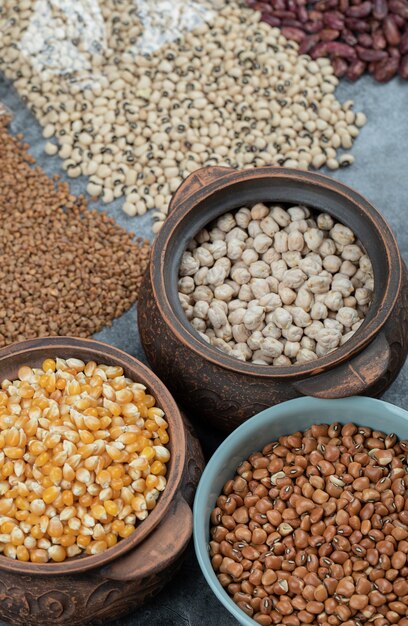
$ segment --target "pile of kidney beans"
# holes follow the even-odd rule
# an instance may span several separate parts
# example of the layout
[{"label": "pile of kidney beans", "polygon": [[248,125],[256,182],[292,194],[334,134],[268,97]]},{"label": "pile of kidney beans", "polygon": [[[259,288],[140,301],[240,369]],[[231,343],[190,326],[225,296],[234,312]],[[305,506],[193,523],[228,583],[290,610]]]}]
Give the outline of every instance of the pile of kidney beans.
[{"label": "pile of kidney beans", "polygon": [[261,12],[263,20],[273,26],[280,27],[284,36],[299,43],[301,53],[308,53],[312,58],[327,57],[331,59],[337,77],[345,76],[350,80],[355,80],[368,71],[378,82],[387,82],[398,73],[403,79],[408,79],[408,0],[246,0],[251,7]]}]

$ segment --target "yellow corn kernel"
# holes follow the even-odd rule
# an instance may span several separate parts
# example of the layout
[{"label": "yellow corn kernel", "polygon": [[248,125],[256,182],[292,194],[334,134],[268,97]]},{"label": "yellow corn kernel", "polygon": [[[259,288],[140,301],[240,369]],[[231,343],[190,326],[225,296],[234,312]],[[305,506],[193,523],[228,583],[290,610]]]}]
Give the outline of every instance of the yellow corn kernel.
[{"label": "yellow corn kernel", "polygon": [[92,555],[99,554],[103,552],[108,548],[108,543],[104,540],[99,540],[97,541],[93,541],[87,546],[86,551],[87,555]]},{"label": "yellow corn kernel", "polygon": [[53,372],[55,372],[57,365],[56,367],[56,363],[54,359],[48,358],[49,359],[45,359],[42,365],[42,368],[45,373],[47,373],[49,369],[50,370]]},{"label": "yellow corn kernel", "polygon": [[50,471],[49,476],[50,480],[55,484],[59,484],[62,481],[63,477],[63,472],[61,468],[59,467],[53,467]]},{"label": "yellow corn kernel", "polygon": [[54,485],[52,481],[48,476],[44,476],[41,481],[41,483],[44,489],[46,489]]},{"label": "yellow corn kernel", "polygon": [[47,532],[50,537],[54,538],[58,538],[62,536],[63,532],[63,526],[59,518],[55,517],[50,519],[48,526]]},{"label": "yellow corn kernel", "polygon": [[100,427],[100,420],[96,417],[92,415],[86,415],[84,418],[84,423],[85,427],[91,431],[98,431]]},{"label": "yellow corn kernel", "polygon": [[4,555],[10,558],[16,559],[16,548],[13,544],[9,543],[8,543],[4,546],[3,553]]},{"label": "yellow corn kernel", "polygon": [[27,499],[24,498],[20,496],[18,496],[15,500],[15,504],[18,508],[19,509],[25,511],[30,509],[30,504]]},{"label": "yellow corn kernel", "polygon": [[10,535],[10,539],[12,544],[15,546],[21,546],[24,542],[24,540],[25,536],[23,531],[17,526],[15,526],[12,531]]},{"label": "yellow corn kernel", "polygon": [[101,504],[95,504],[91,506],[91,513],[95,519],[100,520],[106,521],[107,519],[107,513],[104,506]]},{"label": "yellow corn kernel", "polygon": [[110,515],[115,516],[118,514],[119,510],[118,506],[114,501],[110,500],[107,500],[103,502],[103,504],[105,509],[109,516]]},{"label": "yellow corn kernel", "polygon": [[155,457],[155,452],[153,448],[154,447],[148,446],[144,448],[141,453],[141,456],[145,458],[149,461],[152,461]]},{"label": "yellow corn kernel", "polygon": [[121,490],[123,487],[124,486],[123,481],[122,479],[113,479],[111,482],[111,487],[114,491]]},{"label": "yellow corn kernel", "polygon": [[44,441],[44,445],[49,449],[54,449],[58,444],[61,440],[61,435],[58,433],[52,432],[54,433],[50,433],[45,437]]},{"label": "yellow corn kernel", "polygon": [[9,458],[14,460],[19,459],[23,457],[25,451],[23,448],[11,447],[5,447],[4,450],[4,454]]},{"label": "yellow corn kernel", "polygon": [[155,488],[158,483],[158,477],[152,474],[149,474],[146,478],[146,482],[145,480],[146,485],[146,489],[149,490]]},{"label": "yellow corn kernel", "polygon": [[81,441],[85,444],[91,444],[93,443],[95,439],[93,434],[90,432],[86,430],[81,429],[80,431],[79,429],[79,433]]},{"label": "yellow corn kernel", "polygon": [[35,465],[38,467],[42,467],[43,466],[50,460],[50,456],[48,452],[42,452],[42,453],[38,455],[35,461]]},{"label": "yellow corn kernel", "polygon": [[43,537],[44,534],[41,529],[39,525],[36,525],[32,527],[30,532],[31,532],[32,537],[36,538],[34,539],[39,539]]},{"label": "yellow corn kernel", "polygon": [[30,508],[33,514],[37,516],[40,516],[44,514],[46,507],[46,505],[43,499],[39,498],[36,498],[30,502]]},{"label": "yellow corn kernel", "polygon": [[87,508],[92,505],[94,499],[92,495],[88,493],[86,493],[80,496],[78,501],[81,507]]},{"label": "yellow corn kernel", "polygon": [[40,520],[40,516],[35,514],[36,513],[29,513],[29,515],[27,517],[26,521],[28,524],[33,525],[39,524]]},{"label": "yellow corn kernel", "polygon": [[117,536],[113,533],[108,533],[105,537],[108,547],[113,547],[117,542]]},{"label": "yellow corn kernel", "polygon": [[121,404],[127,404],[132,402],[133,400],[133,393],[129,388],[125,388],[120,390],[116,391],[116,401]]},{"label": "yellow corn kernel", "polygon": [[125,469],[123,465],[121,464],[114,464],[108,468],[108,470],[110,474],[112,479],[117,479],[122,477],[125,473]]},{"label": "yellow corn kernel", "polygon": [[139,511],[146,510],[146,502],[144,497],[142,494],[138,494],[132,499],[131,504],[131,506],[134,511]]},{"label": "yellow corn kernel", "polygon": [[152,433],[157,431],[158,427],[155,421],[151,419],[147,419],[143,427]]},{"label": "yellow corn kernel", "polygon": [[160,440],[161,444],[165,445],[166,444],[169,442],[169,436],[165,430],[161,428],[159,428],[157,432],[158,436]]},{"label": "yellow corn kernel", "polygon": [[30,557],[30,555],[28,549],[23,545],[18,545],[16,549],[16,556],[18,560],[23,561],[29,561]]},{"label": "yellow corn kernel", "polygon": [[42,498],[46,504],[48,504],[52,503],[56,499],[60,492],[60,488],[56,487],[58,486],[53,485],[44,490],[42,497]]},{"label": "yellow corn kernel", "polygon": [[14,471],[14,467],[12,461],[6,461],[1,469],[1,474],[2,478],[7,478],[12,475]]},{"label": "yellow corn kernel", "polygon": [[135,526],[131,524],[126,524],[123,530],[121,531],[120,536],[122,538],[126,538],[130,536],[134,531],[135,530]]},{"label": "yellow corn kernel", "polygon": [[153,462],[150,469],[151,474],[156,475],[158,475],[162,473],[165,468],[164,464],[160,461],[157,460]]},{"label": "yellow corn kernel", "polygon": [[135,432],[126,432],[124,433],[118,437],[118,441],[126,445],[134,443],[139,439],[139,434]]},{"label": "yellow corn kernel", "polygon": [[76,543],[76,539],[75,535],[71,534],[65,534],[61,537],[60,541],[60,545],[66,548],[75,544]]},{"label": "yellow corn kernel", "polygon": [[50,559],[56,562],[61,562],[65,560],[67,555],[65,549],[60,545],[52,545],[48,550],[48,555]]},{"label": "yellow corn kernel", "polygon": [[112,523],[112,532],[118,534],[122,531],[125,526],[125,523],[121,520],[114,520]]},{"label": "yellow corn kernel", "polygon": [[25,521],[27,518],[29,514],[29,511],[27,510],[18,510],[14,515],[15,518],[19,521]]},{"label": "yellow corn kernel", "polygon": [[81,548],[85,548],[90,544],[91,540],[91,536],[89,535],[78,535],[76,539],[76,541],[77,545]]},{"label": "yellow corn kernel", "polygon": [[141,478],[134,481],[133,480],[132,486],[135,492],[138,493],[144,493],[144,492],[146,489],[146,483],[145,479]]},{"label": "yellow corn kernel", "polygon": [[10,534],[15,526],[16,526],[15,522],[11,521],[6,521],[1,524],[1,533],[4,534]]},{"label": "yellow corn kernel", "polygon": [[72,482],[75,478],[75,470],[68,463],[64,463],[62,471],[64,480]]},{"label": "yellow corn kernel", "polygon": [[72,492],[73,491],[68,490],[64,490],[61,495],[62,495],[63,504],[66,506],[72,506],[74,499]]},{"label": "yellow corn kernel", "polygon": [[66,380],[62,378],[58,378],[56,382],[56,388],[60,390],[64,390],[66,386]]},{"label": "yellow corn kernel", "polygon": [[[107,470],[102,470],[96,474],[96,483],[100,484],[103,488],[105,488],[109,486],[112,477],[111,473]],[[114,465],[112,468],[113,469]]]},{"label": "yellow corn kernel", "polygon": [[127,474],[125,474],[122,479],[123,485],[123,486],[127,487],[128,486],[132,483],[132,481],[131,477]]},{"label": "yellow corn kernel", "polygon": [[119,461],[122,455],[120,450],[114,446],[107,444],[106,447],[106,451],[110,458],[114,461]]},{"label": "yellow corn kernel", "polygon": [[38,548],[36,549],[30,550],[30,558],[31,562],[36,563],[44,563],[48,562],[49,559],[48,555],[47,550]]},{"label": "yellow corn kernel", "polygon": [[66,387],[66,390],[67,394],[72,396],[79,395],[81,392],[81,388],[80,383],[76,380],[72,380],[70,381],[69,381]]}]

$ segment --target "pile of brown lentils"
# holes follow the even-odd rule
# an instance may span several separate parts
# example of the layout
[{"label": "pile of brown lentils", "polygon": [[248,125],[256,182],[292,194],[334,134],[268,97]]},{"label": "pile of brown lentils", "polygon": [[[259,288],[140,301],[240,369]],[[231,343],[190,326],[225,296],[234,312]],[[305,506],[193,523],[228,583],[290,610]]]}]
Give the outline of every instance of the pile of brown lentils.
[{"label": "pile of brown lentils", "polygon": [[242,610],[263,626],[278,624],[293,626],[308,624],[327,626],[359,626],[363,624],[408,626],[408,481],[407,464],[408,440],[398,441],[396,436],[351,424],[314,425],[308,430],[280,438],[252,455],[238,467],[236,475],[226,483],[211,515],[210,556],[219,581]]},{"label": "pile of brown lentils", "polygon": [[22,135],[14,137],[6,129],[11,118],[2,114],[0,123],[0,347],[15,341],[44,336],[71,335],[86,337],[100,330],[126,311],[137,298],[142,277],[148,261],[149,245],[147,241],[137,240],[106,215],[95,210],[89,212],[84,198],[71,195],[67,184],[50,179],[40,167],[31,167],[35,160],[27,153],[28,145],[22,143]]}]

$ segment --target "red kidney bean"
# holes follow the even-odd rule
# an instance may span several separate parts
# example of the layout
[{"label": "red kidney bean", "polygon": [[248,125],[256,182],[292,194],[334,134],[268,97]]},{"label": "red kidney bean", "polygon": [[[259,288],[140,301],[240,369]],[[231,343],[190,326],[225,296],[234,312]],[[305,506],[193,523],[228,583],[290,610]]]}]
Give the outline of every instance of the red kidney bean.
[{"label": "red kidney bean", "polygon": [[358,35],[358,43],[362,46],[366,48],[371,48],[373,45],[373,37],[366,33],[361,33],[363,34]]},{"label": "red kidney bean", "polygon": [[408,4],[405,2],[401,0],[390,0],[388,4],[389,4],[389,7],[390,11],[400,16],[406,20],[408,19]]},{"label": "red kidney bean", "polygon": [[357,33],[368,32],[370,29],[370,25],[368,20],[358,19],[359,18],[346,17],[345,22],[346,26],[351,30],[356,32]]},{"label": "red kidney bean", "polygon": [[[377,50],[381,49],[385,49],[387,45],[387,42],[382,31],[378,30],[373,33],[372,38],[372,42],[373,48]],[[407,39],[407,45],[408,43],[408,37]]]},{"label": "red kidney bean", "polygon": [[364,48],[358,45],[355,49],[360,59],[367,62],[373,62],[380,61],[387,58],[387,52],[380,50],[371,50]]},{"label": "red kidney bean", "polygon": [[343,77],[346,73],[348,68],[348,64],[346,60],[338,57],[332,60],[332,64],[334,72],[337,77]]},{"label": "red kidney bean", "polygon": [[399,67],[398,60],[388,57],[388,58],[378,62],[374,64],[374,69],[373,74],[375,79],[379,82],[388,82],[391,78],[395,76],[398,71]]},{"label": "red kidney bean", "polygon": [[333,55],[349,59],[353,59],[356,58],[357,54],[354,48],[345,44],[338,42],[321,42],[315,46],[310,52],[310,56],[315,59],[316,58],[329,55]]},{"label": "red kidney bean", "polygon": [[356,45],[358,41],[357,37],[351,30],[347,29],[343,29],[342,34],[342,40],[348,45],[352,46]]},{"label": "red kidney bean", "polygon": [[367,17],[372,12],[373,4],[368,0],[358,5],[350,7],[347,12],[347,16],[348,15],[352,17],[359,18]]},{"label": "red kidney bean", "polygon": [[374,0],[373,5],[373,14],[376,19],[381,20],[382,20],[387,16],[388,12],[388,4],[387,0]]},{"label": "red kidney bean", "polygon": [[328,29],[330,28],[324,28],[320,33],[320,37],[322,41],[336,41],[339,35],[340,34],[338,30]]},{"label": "red kidney bean", "polygon": [[270,26],[275,27],[280,26],[281,22],[281,20],[271,14],[267,13],[262,13],[261,16],[263,21],[264,21],[270,25]]},{"label": "red kidney bean", "polygon": [[384,35],[388,43],[392,46],[396,46],[400,43],[401,37],[398,27],[395,20],[394,16],[388,15],[384,20],[383,25],[383,29]]},{"label": "red kidney bean", "polygon": [[318,42],[320,38],[319,35],[314,34],[316,35],[310,35],[305,37],[301,43],[299,47],[299,53],[302,54],[307,54]]},{"label": "red kidney bean", "polygon": [[344,26],[344,17],[341,12],[337,11],[329,11],[323,15],[323,21],[324,25],[331,29],[342,30]]},{"label": "red kidney bean", "polygon": [[315,21],[309,21],[304,24],[304,27],[307,32],[313,34],[318,32],[322,30],[323,26],[323,21],[321,20],[317,20]]}]

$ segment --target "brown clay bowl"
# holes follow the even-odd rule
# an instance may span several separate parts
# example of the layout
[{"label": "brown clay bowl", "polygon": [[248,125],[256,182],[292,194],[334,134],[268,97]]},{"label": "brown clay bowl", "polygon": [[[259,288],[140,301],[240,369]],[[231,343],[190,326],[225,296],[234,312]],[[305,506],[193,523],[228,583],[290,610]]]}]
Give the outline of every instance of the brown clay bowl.
[{"label": "brown clay bowl", "polygon": [[[359,193],[337,181],[319,174],[291,169],[270,167],[239,171],[220,167],[212,167],[199,170],[190,175],[173,196],[169,215],[152,247],[150,266],[146,273],[138,307],[139,328],[144,349],[151,366],[166,383],[179,401],[195,415],[226,431],[231,431],[248,418],[272,405],[303,395],[325,398],[339,398],[354,395],[380,396],[396,377],[406,358],[408,347],[408,277],[395,238],[383,216]],[[329,355],[300,366],[282,367],[262,366],[238,361],[204,342],[185,317],[177,295],[178,270],[182,254],[189,240],[209,222],[227,211],[260,201],[268,202],[299,203],[328,212],[338,220],[351,228],[362,242],[373,264],[375,283],[373,302],[362,326],[348,342]]]},{"label": "brown clay bowl", "polygon": [[116,618],[141,604],[156,594],[172,576],[179,565],[192,533],[192,519],[191,506],[195,489],[203,467],[203,458],[199,444],[166,387],[147,367],[129,355],[115,348],[97,341],[63,337],[30,340],[15,344],[0,350],[0,363],[1,379],[16,377],[19,367],[25,364],[38,367],[46,357],[77,358],[122,366],[128,377],[145,385],[156,399],[157,405],[165,411],[169,426],[169,446],[171,453],[168,469],[168,482],[155,508],[130,536],[99,555],[74,557],[61,563],[36,564],[18,561],[0,555],[0,619],[13,624],[40,626],[51,624],[82,624],[90,621],[96,623]]}]

